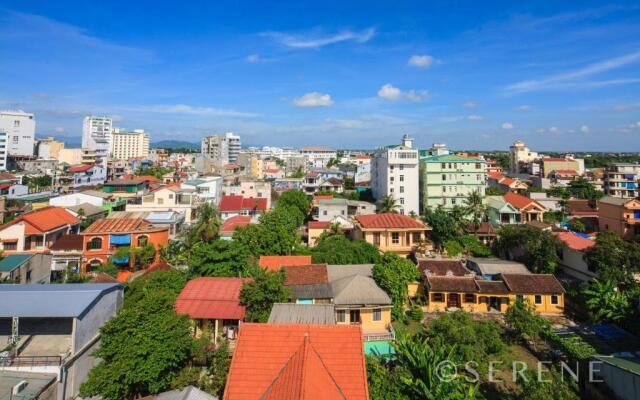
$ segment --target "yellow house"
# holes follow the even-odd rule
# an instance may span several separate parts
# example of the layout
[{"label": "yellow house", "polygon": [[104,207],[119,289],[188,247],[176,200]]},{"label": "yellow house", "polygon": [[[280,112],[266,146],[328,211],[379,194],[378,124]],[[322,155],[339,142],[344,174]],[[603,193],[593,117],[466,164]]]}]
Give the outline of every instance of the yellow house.
[{"label": "yellow house", "polygon": [[362,239],[378,247],[381,252],[393,252],[399,255],[407,255],[417,250],[427,239],[427,233],[430,228],[424,223],[409,216],[398,214],[381,214],[359,215],[354,218],[354,227],[352,235],[354,239]]},{"label": "yellow house", "polygon": [[441,312],[453,309],[460,309],[470,312],[482,313],[491,312],[505,313],[510,304],[518,299],[527,300],[535,306],[537,312],[543,314],[562,314],[564,310],[564,289],[558,280],[552,274],[500,274],[496,280],[482,280],[469,276],[425,276],[425,288],[428,300],[428,312]]}]

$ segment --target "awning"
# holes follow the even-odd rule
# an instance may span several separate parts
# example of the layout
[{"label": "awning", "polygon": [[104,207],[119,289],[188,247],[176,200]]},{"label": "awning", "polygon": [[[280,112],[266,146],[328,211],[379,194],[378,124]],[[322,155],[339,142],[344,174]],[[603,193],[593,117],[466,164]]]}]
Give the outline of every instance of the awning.
[{"label": "awning", "polygon": [[129,260],[129,256],[125,256],[121,258],[117,258],[113,257],[112,259],[112,262],[115,264],[128,264]]},{"label": "awning", "polygon": [[131,235],[127,234],[128,235],[110,235],[110,245],[130,245],[131,243]]}]

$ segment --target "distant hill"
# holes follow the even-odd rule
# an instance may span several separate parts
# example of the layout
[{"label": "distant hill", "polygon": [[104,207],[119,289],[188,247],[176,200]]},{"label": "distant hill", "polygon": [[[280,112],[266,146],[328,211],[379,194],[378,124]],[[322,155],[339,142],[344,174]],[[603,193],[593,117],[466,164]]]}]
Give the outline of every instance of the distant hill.
[{"label": "distant hill", "polygon": [[163,141],[153,142],[151,145],[152,148],[189,148],[198,149],[201,147],[199,143],[194,143],[186,141],[176,140],[161,140]]}]

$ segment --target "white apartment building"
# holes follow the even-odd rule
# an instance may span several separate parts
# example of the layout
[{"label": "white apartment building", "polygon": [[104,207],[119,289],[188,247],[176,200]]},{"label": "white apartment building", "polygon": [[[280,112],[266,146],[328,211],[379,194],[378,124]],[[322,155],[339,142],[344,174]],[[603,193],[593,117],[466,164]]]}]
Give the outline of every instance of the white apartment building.
[{"label": "white apartment building", "polygon": [[604,172],[604,193],[610,196],[621,198],[634,198],[640,196],[640,164],[626,163],[614,163],[606,166]]},{"label": "white apartment building", "polygon": [[271,158],[277,158],[283,160],[293,157],[300,156],[300,151],[290,147],[280,147],[264,146],[261,148],[249,148],[248,150],[258,156],[262,159]]},{"label": "white apartment building", "polygon": [[223,135],[212,135],[203,138],[201,144],[201,153],[206,155],[213,159],[215,164],[219,166],[230,163],[235,163],[237,162],[241,147],[241,139],[239,135],[236,135],[230,132],[228,132]]},{"label": "white apartment building", "polygon": [[528,164],[540,157],[537,152],[532,152],[529,148],[525,146],[524,141],[516,140],[510,148],[509,165],[509,169],[511,173],[520,173],[521,164]]},{"label": "white apartment building", "polygon": [[148,134],[142,129],[136,129],[130,132],[115,128],[112,133],[111,142],[111,156],[113,159],[124,160],[132,158],[142,157],[145,158],[149,156],[150,139]]},{"label": "white apartment building", "polygon": [[382,148],[376,151],[371,162],[371,187],[374,198],[379,199],[388,195],[394,198],[399,207],[398,211],[402,214],[419,213],[419,151],[413,148],[413,141],[408,135],[404,135],[401,145]]},{"label": "white apartment building", "polygon": [[[0,111],[0,132],[4,132],[6,136],[6,151],[7,155],[22,156],[34,156],[35,132],[35,121],[34,114],[19,110],[17,111]],[[6,155],[0,157],[6,161]]]},{"label": "white apartment building", "polygon": [[0,171],[2,171],[6,170],[7,162],[7,133],[3,131],[0,131]]},{"label": "white apartment building", "polygon": [[95,150],[97,158],[96,161],[98,163],[106,169],[107,165],[107,159],[109,156],[111,149],[111,141],[113,128],[112,123],[112,119],[108,117],[90,116],[85,116],[83,126],[82,149],[88,149]]},{"label": "white apartment building", "polygon": [[308,168],[326,168],[329,160],[333,158],[337,158],[337,153],[335,150],[323,147],[306,147],[301,149],[301,152],[306,162]]}]

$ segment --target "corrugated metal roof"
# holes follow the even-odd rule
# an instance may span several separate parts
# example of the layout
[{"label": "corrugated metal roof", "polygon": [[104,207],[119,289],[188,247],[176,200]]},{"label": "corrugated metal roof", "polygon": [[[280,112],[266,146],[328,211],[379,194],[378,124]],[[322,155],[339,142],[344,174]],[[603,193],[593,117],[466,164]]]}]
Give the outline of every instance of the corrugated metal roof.
[{"label": "corrugated metal roof", "polygon": [[0,317],[6,318],[13,317],[56,318],[74,318],[81,315],[98,299],[103,295],[114,290],[123,290],[119,284],[61,284],[39,285],[33,284],[23,285],[0,285]]},{"label": "corrugated metal roof", "polygon": [[33,254],[12,254],[3,258],[0,262],[0,272],[12,272],[32,257],[33,257]]},{"label": "corrugated metal roof", "polygon": [[360,275],[370,277],[372,277],[372,271],[374,264],[349,264],[345,265],[327,265],[327,270],[328,278],[330,282],[346,277],[356,275]]},{"label": "corrugated metal roof", "polygon": [[331,282],[331,286],[334,296],[334,304],[339,305],[379,304],[391,304],[392,302],[388,294],[378,287],[373,279],[362,275],[354,275]]},{"label": "corrugated metal roof", "polygon": [[333,304],[304,304],[282,303],[277,303],[273,305],[268,322],[273,323],[285,324],[289,323],[304,324],[325,324],[332,325],[336,324]]}]

